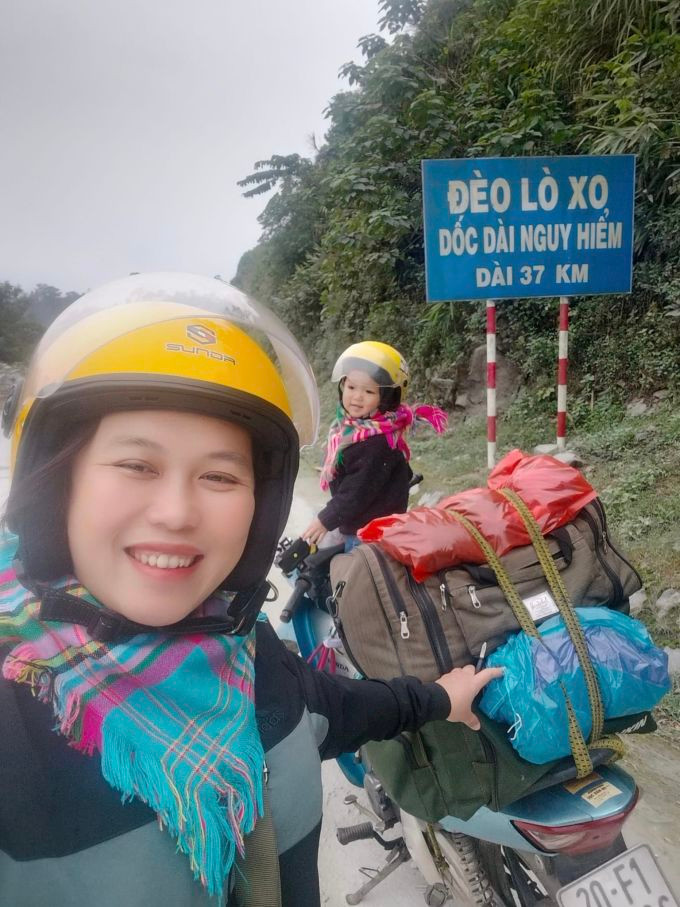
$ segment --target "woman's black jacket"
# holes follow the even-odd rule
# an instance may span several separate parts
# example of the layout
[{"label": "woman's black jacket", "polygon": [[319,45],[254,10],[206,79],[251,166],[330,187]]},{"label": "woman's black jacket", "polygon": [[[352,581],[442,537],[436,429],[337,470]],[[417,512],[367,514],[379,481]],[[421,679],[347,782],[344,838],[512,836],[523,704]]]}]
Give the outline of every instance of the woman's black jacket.
[{"label": "woman's black jacket", "polygon": [[[120,797],[101,777],[99,759],[69,748],[66,739],[53,731],[54,719],[49,707],[35,699],[27,686],[0,679],[0,766],[2,782],[0,801],[0,904],[15,907],[72,907],[83,903],[105,907],[218,907],[193,878],[186,855],[177,852],[169,833],[160,829],[153,811],[137,800],[122,804]],[[390,682],[356,681],[315,672],[285,648],[266,621],[257,622],[255,693],[257,719],[269,773],[268,787],[277,839],[284,907],[316,907],[320,903],[317,856],[322,811],[321,760],[354,750],[370,739],[383,739],[447,716],[451,705],[442,687],[405,677]]]}]

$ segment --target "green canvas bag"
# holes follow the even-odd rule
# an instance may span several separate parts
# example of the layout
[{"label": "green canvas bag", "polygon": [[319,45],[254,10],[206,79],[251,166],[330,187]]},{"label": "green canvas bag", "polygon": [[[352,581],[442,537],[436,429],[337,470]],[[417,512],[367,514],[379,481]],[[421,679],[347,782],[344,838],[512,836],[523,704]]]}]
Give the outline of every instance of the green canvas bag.
[{"label": "green canvas bag", "polygon": [[[508,741],[506,728],[479,712],[481,730],[477,733],[464,725],[443,721],[431,722],[415,733],[403,733],[391,740],[367,743],[364,747],[368,760],[391,798],[405,811],[426,822],[437,822],[445,816],[454,816],[467,821],[482,805],[494,810],[502,809],[524,796],[534,788],[556,781],[562,782],[577,776],[576,767],[571,757],[539,765],[522,760]],[[634,729],[635,733],[648,733],[656,730],[656,724],[649,712],[604,722],[604,733],[613,734]],[[613,751],[603,748],[591,753],[594,766],[611,759]]]}]

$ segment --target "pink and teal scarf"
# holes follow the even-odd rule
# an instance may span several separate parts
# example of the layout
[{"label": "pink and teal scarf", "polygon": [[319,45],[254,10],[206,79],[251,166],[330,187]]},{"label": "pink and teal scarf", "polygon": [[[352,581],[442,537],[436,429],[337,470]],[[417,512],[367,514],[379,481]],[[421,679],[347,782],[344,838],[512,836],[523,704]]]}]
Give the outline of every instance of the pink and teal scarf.
[{"label": "pink and teal scarf", "polygon": [[421,405],[413,408],[401,403],[396,410],[383,413],[378,412],[373,417],[364,419],[354,419],[349,416],[342,406],[338,406],[335,419],[330,428],[328,437],[325,460],[322,469],[320,480],[321,489],[326,491],[337,474],[338,467],[342,460],[342,451],[350,445],[380,434],[384,435],[390,447],[401,451],[408,461],[410,457],[410,449],[404,436],[407,431],[414,430],[420,425],[428,424],[439,434],[444,432],[448,423],[448,418],[445,412],[435,406]]},{"label": "pink and teal scarf", "polygon": [[[30,686],[38,698],[52,705],[58,728],[75,748],[89,754],[100,752],[103,777],[127,799],[137,797],[153,808],[188,857],[194,874],[211,894],[221,892],[237,852],[243,854],[245,838],[262,812],[263,752],[256,725],[254,703],[254,631],[247,637],[201,634],[179,637],[159,632],[141,634],[126,641],[109,645],[93,640],[81,626],[39,619],[40,600],[20,584],[11,565],[17,545],[14,536],[0,537],[0,641],[3,677]],[[69,593],[95,602],[73,577],[53,584]],[[212,610],[220,604],[218,595],[210,604]]]}]

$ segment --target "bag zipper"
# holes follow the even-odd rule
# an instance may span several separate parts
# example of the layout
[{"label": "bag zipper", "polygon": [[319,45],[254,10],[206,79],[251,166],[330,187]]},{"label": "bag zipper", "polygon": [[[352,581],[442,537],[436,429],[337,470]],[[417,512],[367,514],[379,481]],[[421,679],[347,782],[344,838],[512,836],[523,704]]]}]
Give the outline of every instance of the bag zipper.
[{"label": "bag zipper", "polygon": [[481,602],[478,597],[476,593],[476,588],[474,584],[469,584],[466,588],[472,604],[474,609],[481,609]]},{"label": "bag zipper", "polygon": [[595,498],[592,502],[600,517],[602,524],[605,543],[630,569],[637,579],[642,588],[643,582],[639,573],[636,569],[618,549],[613,544],[609,535],[607,521],[604,506],[599,498]]},{"label": "bag zipper", "polygon": [[439,586],[441,601],[441,611],[447,611],[449,604],[449,593],[445,578],[445,571],[439,571],[437,575],[439,582]]},{"label": "bag zipper", "polygon": [[405,568],[409,587],[419,609],[426,631],[430,645],[436,660],[438,669],[441,674],[448,673],[454,666],[443,629],[435,606],[426,588],[421,584],[416,582],[407,567]]},{"label": "bag zipper", "polygon": [[[357,670],[366,678],[370,677],[367,673],[361,666],[353,654],[343,630],[342,621],[339,615],[339,610],[336,606],[335,614],[331,613],[335,627],[342,642],[348,657]],[[335,605],[341,597],[347,581],[341,580],[336,585],[335,589],[327,601],[328,605],[332,599]]]},{"label": "bag zipper", "polygon": [[614,591],[614,607],[617,607],[623,603],[624,597],[622,585],[618,577],[608,564],[602,553],[603,549],[606,553],[607,547],[606,534],[595,518],[584,508],[580,511],[579,515],[588,523],[595,541],[595,553],[610,581]]},{"label": "bag zipper", "polygon": [[400,622],[400,635],[403,640],[410,639],[410,631],[408,625],[408,611],[394,579],[390,572],[383,553],[377,546],[372,546],[371,549],[376,557],[388,590],[396,615]]}]

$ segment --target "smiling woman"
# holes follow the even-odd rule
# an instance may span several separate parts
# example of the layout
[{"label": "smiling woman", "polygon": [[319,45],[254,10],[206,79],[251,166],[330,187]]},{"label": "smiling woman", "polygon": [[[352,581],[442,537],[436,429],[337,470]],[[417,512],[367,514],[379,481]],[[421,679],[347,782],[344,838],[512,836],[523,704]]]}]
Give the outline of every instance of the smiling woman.
[{"label": "smiling woman", "polygon": [[[495,671],[456,670],[433,685],[404,677],[389,683],[347,680],[317,673],[286,649],[258,613],[269,588],[266,577],[290,508],[300,443],[314,438],[319,411],[313,375],[296,341],[273,315],[227,284],[186,274],[130,277],[88,294],[64,312],[44,335],[25,379],[6,406],[4,428],[12,436],[14,467],[0,554],[0,904],[67,907],[80,898],[73,886],[96,892],[97,907],[215,907],[268,907],[319,906],[317,855],[322,806],[320,759],[447,717],[475,725],[471,701]],[[250,336],[253,331],[266,337],[274,359]],[[204,345],[216,356],[194,355]]]},{"label": "smiling woman", "polygon": [[93,595],[113,610],[138,623],[160,626],[181,621],[206,600],[238,563],[244,551],[254,511],[254,473],[250,435],[239,425],[191,413],[164,411],[132,411],[104,416],[93,438],[75,459],[67,523],[68,541],[75,573]]}]

